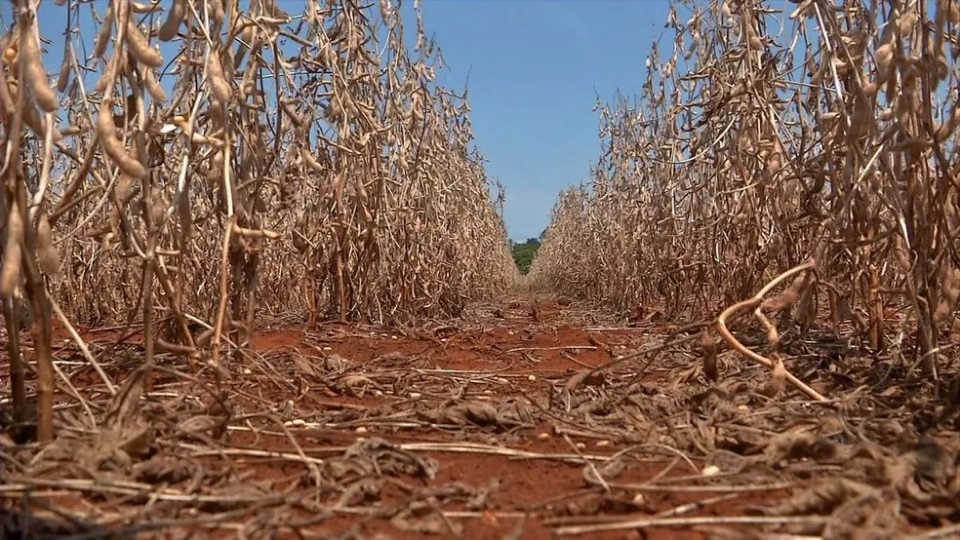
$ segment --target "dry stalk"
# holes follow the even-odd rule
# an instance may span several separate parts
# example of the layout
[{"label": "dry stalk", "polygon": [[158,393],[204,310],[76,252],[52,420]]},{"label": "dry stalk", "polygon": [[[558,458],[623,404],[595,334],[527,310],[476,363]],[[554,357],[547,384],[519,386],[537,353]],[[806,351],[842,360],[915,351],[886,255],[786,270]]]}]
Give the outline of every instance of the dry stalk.
[{"label": "dry stalk", "polygon": [[[416,13],[420,47],[407,46],[398,1],[363,6],[352,1],[309,1],[301,14],[286,13],[277,1],[257,0],[244,5],[218,0],[164,2],[162,7],[124,0],[111,0],[95,7],[73,2],[45,8],[67,11],[69,43],[59,53],[55,87],[42,69],[47,58],[29,1],[17,2],[18,26],[0,38],[3,163],[2,233],[4,257],[0,274],[16,410],[26,406],[19,333],[28,318],[35,320],[33,342],[41,363],[40,400],[52,400],[53,374],[48,368],[51,313],[45,298],[56,300],[57,315],[94,367],[103,362],[84,344],[85,332],[96,326],[139,327],[147,366],[165,351],[227,367],[229,351],[251,346],[261,316],[304,313],[313,322],[326,318],[390,322],[459,315],[469,300],[489,298],[509,288],[516,275],[503,222],[496,211],[480,156],[473,148],[466,99],[435,82],[439,52]],[[42,414],[41,437],[53,436],[49,413]],[[55,129],[53,113],[65,118],[68,128]]]},{"label": "dry stalk", "polygon": [[752,294],[761,284],[813,257],[818,261],[817,280],[779,317],[778,332],[796,328],[801,336],[826,323],[881,353],[901,331],[913,336],[903,349],[933,377],[956,305],[957,248],[953,239],[960,228],[957,129],[960,124],[956,6],[954,2],[854,1],[837,10],[821,2],[800,2],[781,14],[771,2],[750,0],[701,4],[673,2],[668,23],[675,33],[672,49],[664,52],[654,43],[647,60],[647,78],[634,103],[621,98],[598,106],[602,152],[589,183],[560,192],[541,248],[528,276],[536,288],[602,303],[630,316],[655,308],[670,316],[718,313]]}]

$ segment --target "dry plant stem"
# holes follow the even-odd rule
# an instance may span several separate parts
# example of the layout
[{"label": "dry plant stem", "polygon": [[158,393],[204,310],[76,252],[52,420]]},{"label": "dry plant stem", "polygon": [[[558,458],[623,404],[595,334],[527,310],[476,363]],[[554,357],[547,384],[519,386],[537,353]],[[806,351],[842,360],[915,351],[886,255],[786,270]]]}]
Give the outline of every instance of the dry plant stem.
[{"label": "dry plant stem", "polygon": [[[11,475],[6,483],[0,486],[0,496],[14,496],[21,497],[26,493],[39,487],[45,487],[99,493],[108,493],[132,496],[140,496],[148,494],[157,500],[164,501],[227,503],[253,503],[263,500],[263,495],[244,496],[187,494],[168,488],[156,489],[153,485],[136,482],[119,481],[115,482],[101,482],[83,479],[71,480],[52,480],[23,477],[18,477]],[[283,500],[283,496],[276,496],[276,499]]]},{"label": "dry plant stem", "polygon": [[[682,505],[660,512],[652,516],[648,515],[637,515],[638,519],[662,518],[678,516],[702,509],[720,502],[734,499],[743,495],[735,493],[713,497],[696,502]],[[548,527],[585,525],[604,523],[619,523],[632,516],[602,515],[595,516],[568,516],[548,518],[544,519],[544,525]]]},{"label": "dry plant stem", "polygon": [[950,538],[954,538],[958,535],[960,535],[960,525],[955,524],[946,526],[924,533],[917,534],[906,537],[904,540],[937,540]]},{"label": "dry plant stem", "polygon": [[734,499],[742,496],[742,493],[731,493],[712,497],[695,502],[685,504],[666,510],[657,513],[652,517],[659,518],[664,518],[678,516],[699,510],[721,502]]},{"label": "dry plant stem", "polygon": [[19,341],[20,329],[20,310],[11,297],[5,297],[3,301],[4,316],[7,333],[6,348],[10,366],[10,374],[11,396],[13,407],[14,421],[21,425],[26,419],[27,402],[26,397],[26,375]]},{"label": "dry plant stem", "polygon": [[304,452],[301,446],[289,430],[278,417],[272,415],[272,419],[283,432],[294,448],[302,461],[310,470],[315,483],[314,488],[314,503],[320,505],[321,492],[323,485],[322,475],[317,464],[312,462]]},{"label": "dry plant stem", "polygon": [[[6,176],[5,181],[7,212],[14,208],[24,220],[20,261],[4,261],[4,266],[15,264],[20,266],[17,278],[25,278],[24,290],[33,310],[34,320],[32,327],[38,373],[37,390],[37,434],[39,442],[46,443],[53,439],[53,408],[54,374],[51,345],[50,311],[46,299],[45,289],[36,258],[36,229],[29,217],[29,204],[20,148],[22,141],[21,127],[25,108],[29,106],[26,101],[26,91],[22,86],[18,95],[17,111],[13,114],[14,120],[9,132],[8,155],[12,157],[4,166]],[[36,14],[25,0],[18,3],[20,33],[21,39],[28,41],[33,37],[22,29],[35,27]],[[20,56],[20,72],[36,68],[29,63],[40,60],[28,57],[23,51]],[[47,115],[44,129],[48,132],[53,129],[52,115]],[[40,184],[45,186],[49,179],[42,179]],[[10,358],[18,357],[20,352],[16,351]],[[46,83],[43,81],[34,81],[34,85]],[[45,132],[45,139],[50,140],[49,136]],[[47,86],[46,91],[53,92]]]},{"label": "dry plant stem", "polygon": [[[152,375],[151,371],[155,361],[156,331],[154,317],[153,295],[154,287],[154,269],[157,257],[157,246],[160,223],[155,222],[158,217],[162,222],[163,212],[157,212],[155,207],[160,204],[160,200],[154,197],[154,175],[149,171],[142,180],[142,218],[146,228],[146,243],[145,256],[141,261],[141,295],[143,303],[142,312],[144,328],[144,347],[146,372],[145,374],[147,391],[152,390]],[[133,94],[137,109],[139,121],[138,147],[140,155],[138,157],[141,162],[146,162],[145,131],[147,118],[141,89],[138,84],[133,84]],[[131,25],[128,30],[135,28]]]},{"label": "dry plant stem", "polygon": [[103,370],[99,363],[92,354],[84,341],[54,299],[48,294],[47,298],[53,312],[57,317],[60,322],[67,330],[73,340],[81,350],[84,356],[94,369],[105,385],[112,396],[117,394],[117,389],[110,378]]},{"label": "dry plant stem", "polygon": [[574,535],[591,534],[599,532],[630,529],[643,529],[655,527],[688,527],[710,525],[786,525],[790,524],[807,525],[820,525],[827,522],[830,518],[817,516],[803,517],[730,516],[726,517],[720,516],[714,517],[706,516],[702,517],[672,518],[643,518],[612,523],[580,526],[561,527],[554,529],[554,533],[560,535]]},{"label": "dry plant stem", "polygon": [[[19,339],[21,310],[19,306],[14,304],[14,296],[3,294],[8,339],[7,348],[9,357],[14,410],[14,417],[19,423],[27,418],[25,369]],[[18,204],[18,181],[17,170],[21,163],[20,157],[21,133],[23,126],[23,108],[25,104],[25,93],[21,90],[18,95],[15,111],[12,115],[12,120],[7,128],[4,152],[5,156],[4,162],[0,168],[0,172],[3,176],[3,201],[5,218]],[[9,232],[4,240],[4,247],[7,252],[7,243],[11,241]],[[18,262],[4,261],[3,266],[10,264],[22,264]],[[5,232],[9,227],[8,223],[4,225]]]},{"label": "dry plant stem", "polygon": [[[185,315],[182,310],[180,301],[171,301],[170,308],[181,337],[189,349],[196,350],[196,344],[190,331]],[[168,273],[160,257],[154,257],[151,261],[152,267],[152,271],[167,298],[178,299]]]},{"label": "dry plant stem", "polygon": [[530,347],[514,348],[504,352],[509,353],[524,351],[553,351],[576,350],[596,350],[600,347],[594,346],[575,346],[553,347]]},{"label": "dry plant stem", "polygon": [[[772,280],[755,295],[749,299],[737,303],[724,310],[717,319],[716,325],[718,330],[725,341],[744,356],[772,370],[775,365],[773,361],[748,349],[734,337],[727,327],[727,319],[739,311],[752,310],[758,307],[763,301],[765,295],[780,283],[798,273],[814,269],[816,264],[812,261],[793,268],[784,272]],[[786,372],[786,380],[805,395],[819,402],[828,402],[826,398],[788,372]]]},{"label": "dry plant stem", "polygon": [[658,353],[670,347],[700,339],[699,333],[674,339],[675,335],[669,336],[660,344],[647,347],[599,365],[593,368],[588,372],[588,376],[592,375],[598,372],[635,359],[648,355],[653,355],[647,363],[638,370],[636,376],[641,375],[657,356],[653,353]]},{"label": "dry plant stem", "polygon": [[[185,279],[181,276],[177,279],[175,284],[171,286],[166,267],[161,259],[156,259],[157,268],[155,269],[158,279],[171,301],[171,308],[184,343],[192,349],[196,349],[197,345],[190,330],[183,312],[183,306]],[[172,217],[175,210],[188,202],[190,197],[189,188],[191,184],[188,175],[191,164],[191,152],[184,150],[181,159],[173,202],[165,214],[165,220],[169,221]],[[184,124],[182,137],[188,145],[190,135],[194,132],[201,103],[206,99],[206,92],[202,90],[196,94],[189,116]],[[180,227],[178,265],[182,266],[187,259],[190,246],[188,240],[190,231],[189,224],[180,222]]]},{"label": "dry plant stem", "polygon": [[78,390],[68,376],[59,367],[55,362],[52,366],[55,373],[63,382],[72,397],[78,401],[81,407],[87,415],[90,422],[89,429],[93,431],[97,431],[97,420],[88,402],[84,399],[82,394]]},{"label": "dry plant stem", "polygon": [[[36,251],[35,230],[32,226],[27,226],[24,237],[23,263],[26,280],[25,290],[31,302],[35,320],[32,329],[36,358],[38,378],[37,386],[38,412],[38,439],[42,444],[51,441],[54,435],[53,416],[54,373],[52,349],[51,314],[43,281],[35,255]],[[22,210],[26,210],[27,204],[25,186],[21,183],[19,187],[18,199]]]},{"label": "dry plant stem", "polygon": [[[584,459],[586,466],[593,477],[592,480],[596,481],[596,483],[600,485],[604,491],[609,494],[611,491],[610,487],[592,461]],[[562,436],[565,441],[576,454],[582,457],[582,454],[567,434],[563,432]]]},{"label": "dry plant stem", "polygon": [[618,489],[652,492],[675,493],[727,493],[731,492],[740,493],[783,490],[795,487],[795,483],[784,482],[775,484],[753,485],[744,486],[738,485],[710,485],[688,486],[679,486],[659,485],[647,483],[643,484],[633,484],[611,483],[611,487]]},{"label": "dry plant stem", "polygon": [[229,217],[225,226],[221,250],[220,287],[220,294],[216,320],[214,326],[214,334],[211,342],[212,354],[212,364],[218,373],[221,365],[220,358],[220,349],[227,305],[229,298],[228,292],[229,274],[230,267],[229,263],[230,241],[235,220],[234,216]]},{"label": "dry plant stem", "polygon": [[93,164],[97,149],[100,143],[100,135],[98,131],[94,131],[90,145],[91,147],[84,158],[79,169],[51,213],[50,217],[51,225],[55,225],[58,219],[82,202],[82,199],[75,196],[82,186]]},{"label": "dry plant stem", "polygon": [[29,209],[29,221],[33,222],[37,212],[44,200],[50,178],[50,171],[52,164],[53,144],[54,118],[53,113],[46,113],[44,119],[46,130],[44,137],[44,151],[40,174],[40,181],[36,193],[33,194]]}]

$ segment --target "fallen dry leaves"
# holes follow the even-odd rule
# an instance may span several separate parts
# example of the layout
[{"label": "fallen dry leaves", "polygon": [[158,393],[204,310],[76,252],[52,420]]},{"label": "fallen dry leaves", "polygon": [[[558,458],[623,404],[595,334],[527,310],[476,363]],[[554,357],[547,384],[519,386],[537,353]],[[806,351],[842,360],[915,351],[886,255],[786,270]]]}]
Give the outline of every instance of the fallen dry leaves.
[{"label": "fallen dry leaves", "polygon": [[[94,539],[106,530],[151,535],[173,531],[339,538],[438,536],[543,538],[549,532],[602,538],[619,530],[643,529],[654,538],[668,538],[677,528],[715,534],[775,532],[829,538],[902,537],[947,527],[960,517],[960,419],[956,404],[922,389],[931,383],[876,376],[890,362],[853,346],[837,362],[814,342],[783,339],[784,366],[832,400],[820,405],[788,386],[772,399],[763,393],[770,372],[724,350],[716,356],[725,376],[715,383],[706,378],[698,358],[700,329],[671,334],[658,325],[633,328],[540,298],[536,323],[525,299],[519,305],[475,306],[459,326],[455,345],[437,343],[426,330],[381,329],[373,334],[362,326],[330,326],[314,332],[269,334],[224,383],[229,409],[220,408],[211,373],[188,376],[174,357],[162,357],[163,374],[146,393],[137,374],[128,375],[116,397],[108,398],[101,380],[87,367],[65,368],[98,422],[95,430],[77,404],[65,404],[56,414],[61,437],[46,448],[3,446],[5,530],[15,530],[28,515],[37,534],[81,534]],[[603,319],[606,326],[589,332],[576,320]],[[112,378],[122,379],[123,363],[103,365]],[[64,362],[81,353],[65,348],[57,353]],[[113,345],[91,342],[97,350]]]}]

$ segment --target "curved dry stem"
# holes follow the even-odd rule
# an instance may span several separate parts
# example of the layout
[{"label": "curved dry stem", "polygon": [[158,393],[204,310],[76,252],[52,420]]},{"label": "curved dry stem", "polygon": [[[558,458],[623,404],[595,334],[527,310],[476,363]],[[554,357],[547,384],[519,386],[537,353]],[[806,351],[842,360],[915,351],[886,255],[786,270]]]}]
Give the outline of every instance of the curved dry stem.
[{"label": "curved dry stem", "polygon": [[[733,336],[727,326],[727,320],[742,311],[753,310],[759,307],[767,293],[779,284],[794,275],[806,271],[815,271],[816,265],[814,261],[810,261],[804,264],[791,269],[781,274],[767,284],[754,296],[730,306],[719,315],[716,321],[717,329],[725,341],[732,347],[746,357],[772,370],[783,366],[749,349]],[[787,382],[812,399],[823,402],[827,401],[827,399],[791,374],[783,368]]]}]

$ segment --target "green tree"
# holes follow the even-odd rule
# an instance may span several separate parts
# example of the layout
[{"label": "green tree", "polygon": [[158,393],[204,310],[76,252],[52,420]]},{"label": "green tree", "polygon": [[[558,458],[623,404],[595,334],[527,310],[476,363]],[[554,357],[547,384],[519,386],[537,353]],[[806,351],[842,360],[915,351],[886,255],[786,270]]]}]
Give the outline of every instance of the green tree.
[{"label": "green tree", "polygon": [[512,253],[516,264],[522,274],[526,274],[529,270],[531,264],[541,244],[540,240],[536,238],[529,238],[523,243],[518,243],[512,242]]}]

